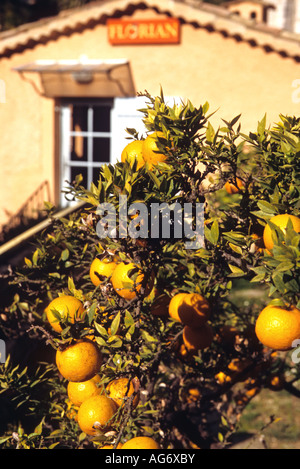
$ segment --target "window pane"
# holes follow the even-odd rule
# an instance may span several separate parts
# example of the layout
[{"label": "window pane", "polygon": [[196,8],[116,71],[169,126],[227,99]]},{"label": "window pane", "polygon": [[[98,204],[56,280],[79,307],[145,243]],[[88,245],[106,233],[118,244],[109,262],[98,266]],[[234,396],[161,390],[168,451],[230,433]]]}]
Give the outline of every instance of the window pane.
[{"label": "window pane", "polygon": [[74,161],[87,161],[87,138],[80,135],[76,136],[71,137],[71,160]]},{"label": "window pane", "polygon": [[95,106],[94,108],[93,125],[93,131],[96,132],[110,132],[110,116],[111,106]]},{"label": "window pane", "polygon": [[76,176],[80,174],[82,174],[83,178],[81,185],[87,188],[87,168],[83,167],[70,167],[71,178],[71,182],[75,181]]},{"label": "window pane", "polygon": [[88,106],[86,105],[75,104],[70,106],[71,108],[71,131],[81,132],[86,131],[88,130],[87,115],[88,110]]},{"label": "window pane", "polygon": [[98,166],[97,168],[93,168],[93,182],[97,187],[98,185],[99,173],[100,169]]},{"label": "window pane", "polygon": [[110,138],[94,138],[93,141],[93,161],[96,162],[109,162],[110,158]]}]

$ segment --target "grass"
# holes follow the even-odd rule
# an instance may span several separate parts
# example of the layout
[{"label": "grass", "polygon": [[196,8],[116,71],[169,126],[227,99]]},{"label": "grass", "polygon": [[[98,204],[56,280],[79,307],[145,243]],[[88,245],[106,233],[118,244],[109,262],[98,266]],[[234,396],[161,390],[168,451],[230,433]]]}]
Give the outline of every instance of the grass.
[{"label": "grass", "polygon": [[[300,449],[300,413],[296,411],[299,410],[299,399],[285,391],[272,391],[264,388],[248,405],[242,415],[239,425],[237,435],[245,433],[257,436],[263,435],[267,449]],[[270,423],[273,416],[275,421]]]}]

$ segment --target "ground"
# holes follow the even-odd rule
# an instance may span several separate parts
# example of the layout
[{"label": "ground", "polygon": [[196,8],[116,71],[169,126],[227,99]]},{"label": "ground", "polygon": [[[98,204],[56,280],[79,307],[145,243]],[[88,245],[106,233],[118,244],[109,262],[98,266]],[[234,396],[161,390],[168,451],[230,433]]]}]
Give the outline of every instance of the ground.
[{"label": "ground", "polygon": [[[253,449],[257,447],[262,448],[264,444],[267,449],[300,449],[300,414],[296,411],[299,407],[299,399],[291,395],[285,391],[273,391],[265,389],[248,404],[241,418],[238,430],[236,436],[236,442],[240,439],[239,445],[246,449],[248,447]],[[275,416],[276,420],[266,428],[262,430],[270,421],[270,416]]]}]

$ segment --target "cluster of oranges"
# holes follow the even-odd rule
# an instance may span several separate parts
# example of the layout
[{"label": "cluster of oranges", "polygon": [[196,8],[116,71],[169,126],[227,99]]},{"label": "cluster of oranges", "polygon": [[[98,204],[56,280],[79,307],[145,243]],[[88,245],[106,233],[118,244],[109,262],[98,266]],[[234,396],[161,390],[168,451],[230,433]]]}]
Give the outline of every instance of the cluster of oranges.
[{"label": "cluster of oranges", "polygon": [[[109,382],[106,386],[102,384],[101,376],[101,367],[103,363],[103,358],[100,350],[93,337],[74,340],[68,345],[58,349],[56,353],[56,363],[59,373],[68,381],[67,390],[68,398],[72,406],[73,413],[81,430],[88,435],[95,436],[105,433],[112,428],[119,409],[124,407],[128,401],[131,410],[136,408],[140,400],[139,382],[138,378],[119,377]],[[110,278],[116,292],[122,297],[128,299],[134,298],[140,290],[142,286],[144,275],[139,267],[135,264],[121,262],[115,257],[112,261],[96,259],[91,263],[90,276],[93,285],[99,285],[103,278]],[[45,311],[49,323],[56,332],[61,333],[65,324],[73,324],[84,319],[86,315],[86,311],[82,302],[78,299],[70,295],[61,295],[50,302]],[[119,443],[117,449],[158,449],[160,445],[152,438],[143,436],[130,439],[123,444]],[[136,272],[135,278],[130,277],[129,273],[134,268]],[[115,445],[105,445],[103,449],[113,448]]]},{"label": "cluster of oranges", "polygon": [[[256,333],[259,340],[266,346],[275,350],[288,350],[292,348],[294,340],[300,339],[300,310],[292,305],[288,307],[281,307],[269,304],[262,310],[257,319],[256,324]],[[296,232],[300,233],[300,219],[294,215],[286,214],[282,214],[274,216],[269,220],[285,233],[289,219],[291,221],[293,228]],[[272,237],[272,230],[268,224],[264,227],[263,238],[264,246],[270,256],[274,247],[274,241]]]},{"label": "cluster of oranges", "polygon": [[157,144],[158,138],[163,138],[164,136],[162,132],[158,131],[159,132],[154,132],[149,135],[143,140],[135,140],[129,143],[123,150],[121,154],[121,161],[123,162],[127,161],[132,165],[136,160],[137,164],[137,169],[141,168],[148,162],[148,168],[152,169],[154,165],[165,161],[167,157],[158,148]]},{"label": "cluster of oranges", "polygon": [[[293,305],[286,307],[280,307],[273,304],[269,304],[262,310],[257,319],[255,331],[258,338],[263,345],[275,350],[288,350],[292,348],[295,340],[300,339],[300,310]],[[280,229],[284,234],[290,221],[295,232],[300,233],[300,218],[293,215],[285,213],[274,216],[270,218],[270,222]],[[266,224],[263,233],[262,242],[267,254],[272,256],[272,251],[274,247],[274,240],[272,235],[272,231],[269,224]],[[244,186],[242,179],[236,178],[236,184],[228,182],[224,185],[226,190],[229,194],[237,193],[243,190]]]},{"label": "cluster of oranges", "polygon": [[200,293],[189,293],[181,292],[175,294],[170,301],[168,311],[170,317],[183,325],[183,330],[182,337],[183,341],[180,352],[182,356],[193,354],[210,346],[214,337],[214,333],[212,327],[206,322],[210,319],[211,309],[209,303]]},{"label": "cluster of oranges", "polygon": [[112,285],[116,293],[121,297],[128,300],[134,299],[143,287],[144,289],[143,295],[149,294],[152,289],[154,282],[154,277],[152,274],[146,285],[144,285],[145,276],[140,266],[130,261],[126,262],[120,261],[117,256],[114,256],[113,260],[105,259],[101,260],[96,257],[91,264],[90,269],[90,277],[92,282],[95,286],[99,286],[104,281],[110,279]]},{"label": "cluster of oranges", "polygon": [[[157,287],[153,287],[154,283],[154,277],[152,274],[145,288],[144,294],[147,300],[151,301],[151,313],[155,316],[169,316],[174,320],[183,324],[183,347],[189,355],[210,346],[214,336],[212,327],[207,322],[211,314],[209,303],[203,296],[198,293],[177,293],[170,299],[169,295],[165,293],[161,294]],[[135,297],[143,284],[144,275],[139,267],[132,263],[119,262],[115,259],[111,261],[102,261],[97,258],[91,263],[90,274],[91,279],[95,287],[99,285],[102,279],[109,278],[113,287],[117,294],[126,299],[131,299]],[[136,270],[136,277],[134,282],[130,275],[130,271]]]},{"label": "cluster of oranges", "polygon": [[[269,305],[259,315],[256,325],[256,334],[260,341],[265,345],[276,350],[287,350],[291,348],[293,341],[300,338],[300,310],[293,306],[287,309]],[[127,158],[131,163],[136,159],[138,163],[136,167],[142,167],[147,160],[150,168],[155,164],[166,159],[165,155],[159,152],[156,143],[158,137],[164,135],[160,132],[155,132],[143,140],[131,142],[123,150],[121,158],[124,162]],[[210,345],[213,336],[211,327],[206,322],[200,326],[190,325],[182,320],[177,313],[171,312],[170,316],[174,319],[179,320],[185,325],[183,332],[184,348],[189,351],[194,351]],[[284,232],[287,226],[288,220],[292,222],[293,227],[296,232],[300,233],[300,219],[294,215],[288,214],[279,214],[269,220]],[[263,236],[263,242],[266,252],[270,254],[274,246],[274,242],[270,226],[267,224],[264,229]],[[241,192],[245,187],[243,180],[237,177],[235,182],[226,181],[225,188],[229,194],[235,194]],[[174,297],[170,304],[171,311],[176,310],[178,301],[183,298],[182,294]],[[182,311],[193,309],[184,302],[180,307]],[[187,314],[181,313],[181,317]],[[255,243],[260,242],[259,238]],[[202,332],[203,338],[200,337]]]},{"label": "cluster of oranges", "polygon": [[[56,353],[56,364],[61,375],[68,381],[67,390],[68,398],[77,411],[76,417],[80,429],[88,435],[95,436],[109,431],[117,418],[118,410],[123,408],[128,401],[132,410],[139,404],[139,382],[138,378],[118,377],[104,386],[100,377],[103,358],[100,350],[93,337],[74,340],[66,346],[58,349]],[[210,324],[211,308],[208,300],[199,293],[176,292],[173,296],[165,294],[159,295],[153,274],[146,278],[141,266],[129,260],[125,262],[121,260],[115,254],[108,259],[96,257],[92,262],[89,273],[92,284],[96,287],[109,280],[116,294],[123,299],[132,300],[140,293],[151,302],[152,315],[169,317],[183,326],[182,335],[181,356],[193,355],[211,346],[214,339],[214,331]],[[276,350],[289,350],[294,340],[300,338],[300,310],[292,306],[286,309],[269,304],[260,314],[257,320],[255,331],[258,339],[266,346]],[[47,318],[54,331],[61,333],[66,325],[73,324],[84,319],[87,313],[82,302],[71,295],[62,295],[52,301],[45,310]],[[147,164],[150,169],[158,163],[166,160],[166,156],[159,151],[157,141],[161,133],[155,132],[143,140],[136,140],[128,144],[124,149],[121,156],[121,161],[137,162],[137,169]],[[123,444],[119,443],[117,448],[128,449],[159,449],[157,442],[149,437],[135,437]],[[286,214],[273,217],[270,221],[285,231],[289,218],[296,232],[300,232],[300,218]],[[264,246],[271,253],[274,245],[270,228],[266,225],[263,236]],[[229,193],[235,193],[243,189],[242,181],[238,179],[235,186],[227,184],[226,189]],[[230,378],[223,373],[217,376],[219,382],[228,382]],[[257,387],[252,386],[250,393],[254,395]],[[233,369],[229,367],[231,371],[241,372]],[[114,447],[109,445],[102,448]]]}]

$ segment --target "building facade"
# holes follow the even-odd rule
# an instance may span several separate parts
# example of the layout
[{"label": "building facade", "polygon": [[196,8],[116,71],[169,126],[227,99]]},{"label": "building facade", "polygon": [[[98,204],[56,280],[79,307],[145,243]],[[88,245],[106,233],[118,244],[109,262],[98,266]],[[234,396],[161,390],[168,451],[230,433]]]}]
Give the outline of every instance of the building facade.
[{"label": "building facade", "polygon": [[299,36],[262,25],[232,13],[229,9],[192,1],[150,0],[144,1],[108,0],[89,4],[81,8],[65,11],[56,17],[44,19],[0,34],[0,118],[1,134],[0,157],[1,172],[0,197],[0,225],[7,223],[11,217],[29,202],[38,199],[48,200],[61,207],[68,204],[62,192],[67,185],[65,181],[72,181],[79,172],[87,186],[96,179],[99,168],[103,163],[117,161],[127,141],[125,127],[135,127],[142,135],[144,131],[138,109],[144,106],[144,99],[136,95],[146,90],[153,95],[159,94],[161,86],[167,99],[190,99],[196,107],[209,101],[211,111],[217,111],[210,120],[214,126],[222,125],[222,119],[231,119],[241,113],[242,131],[256,130],[257,122],[267,113],[267,122],[278,121],[279,114],[299,114],[300,60]]},{"label": "building facade", "polygon": [[267,0],[269,1],[261,0],[231,0],[221,4],[226,8],[235,14],[254,21],[258,23],[264,23],[271,27],[295,33],[300,33],[300,0]]}]

